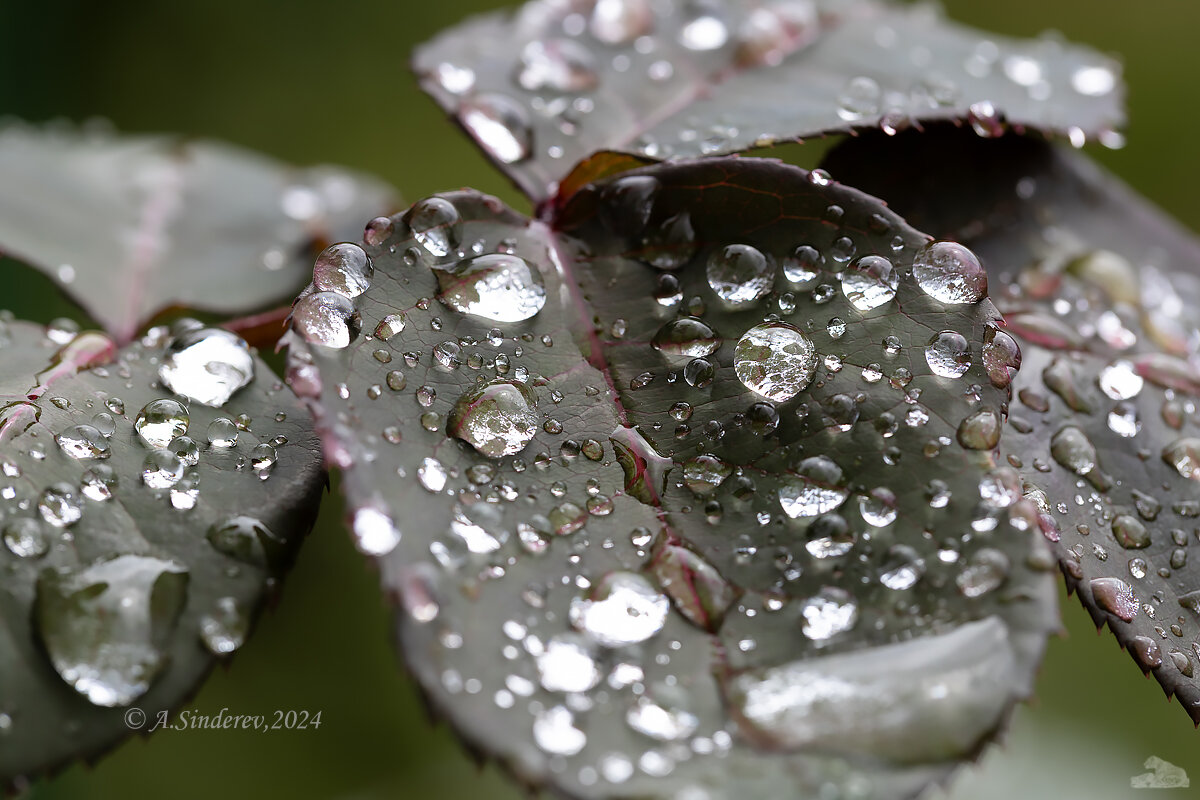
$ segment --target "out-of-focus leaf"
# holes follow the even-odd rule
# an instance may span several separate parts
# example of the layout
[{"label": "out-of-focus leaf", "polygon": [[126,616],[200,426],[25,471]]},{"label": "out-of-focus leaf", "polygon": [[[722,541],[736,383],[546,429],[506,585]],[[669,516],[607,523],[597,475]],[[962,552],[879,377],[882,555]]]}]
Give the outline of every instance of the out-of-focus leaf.
[{"label": "out-of-focus leaf", "polygon": [[969,118],[984,129],[1006,124],[1067,133],[1074,139],[1102,134],[1123,122],[1120,65],[1096,52],[1053,39],[1019,40],[993,36],[946,21],[933,6],[857,0],[773,0],[748,4],[713,0],[569,0],[527,3],[517,11],[480,16],[442,34],[417,51],[414,64],[424,87],[457,120],[520,188],[537,201],[549,197],[575,164],[598,150],[616,150],[661,159],[726,153],[834,132],[881,127],[893,131],[921,121]]},{"label": "out-of-focus leaf", "polygon": [[576,192],[553,226],[520,217],[489,197],[465,191],[427,199],[368,234],[365,255],[317,262],[312,288],[295,305],[288,381],[312,406],[331,461],[342,468],[357,547],[378,559],[385,584],[397,599],[400,650],[436,709],[474,750],[499,760],[522,781],[573,797],[813,797],[832,786],[861,797],[909,798],[981,748],[1029,683],[1055,615],[1050,556],[1013,469],[996,466],[991,451],[1008,396],[1006,369],[987,371],[997,314],[968,265],[943,273],[965,302],[945,305],[918,286],[908,269],[930,241],[871,198],[790,166],[753,159],[719,159],[642,169]]},{"label": "out-of-focus leaf", "polygon": [[[149,730],[193,693],[214,662],[240,647],[263,601],[314,519],[323,483],[319,446],[307,411],[266,366],[225,332],[196,328],[169,347],[166,329],[155,329],[141,342],[117,351],[110,338],[90,331],[75,335],[22,322],[6,322],[0,330],[0,602],[0,785],[12,786],[80,757],[95,757],[135,730]],[[223,404],[211,407],[173,395],[157,375],[162,364],[175,389],[214,403],[221,399],[217,382],[251,380]]]},{"label": "out-of-focus leaf", "polygon": [[1106,622],[1144,671],[1152,673],[1196,721],[1200,721],[1200,560],[1197,550],[1200,510],[1200,421],[1195,404],[1200,385],[1200,249],[1195,237],[1083,156],[1041,141],[1012,137],[986,141],[957,130],[902,137],[890,145],[878,140],[846,143],[829,155],[828,165],[840,178],[862,184],[926,230],[963,240],[983,258],[1009,329],[1023,339],[1024,364],[1013,385],[1019,397],[1000,449],[1021,472],[1044,511],[1058,519],[1055,548],[1067,580],[1100,625]]},{"label": "out-of-focus leaf", "polygon": [[120,342],[129,341],[150,316],[172,305],[229,313],[247,312],[291,298],[303,283],[317,243],[358,236],[363,221],[398,207],[394,190],[375,179],[335,167],[294,168],[229,144],[163,136],[118,136],[106,131],[6,124],[0,131],[0,251],[25,261],[51,276]]}]

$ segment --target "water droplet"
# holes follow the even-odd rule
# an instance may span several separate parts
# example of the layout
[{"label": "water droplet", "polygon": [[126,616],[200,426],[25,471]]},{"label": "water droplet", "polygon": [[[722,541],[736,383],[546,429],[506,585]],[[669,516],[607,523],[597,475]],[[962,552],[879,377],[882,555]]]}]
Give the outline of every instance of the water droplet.
[{"label": "water droplet", "polygon": [[590,19],[589,28],[593,36],[601,42],[614,45],[628,43],[651,32],[654,16],[648,0],[597,0]]},{"label": "water droplet", "polygon": [[608,573],[597,582],[588,596],[573,598],[569,613],[572,624],[579,630],[587,634],[600,644],[607,647],[619,647],[645,641],[659,632],[664,626],[669,609],[669,599],[654,588],[646,578],[636,573],[616,571]]},{"label": "water droplet", "polygon": [[343,295],[333,292],[315,292],[300,298],[295,304],[292,314],[292,325],[307,343],[338,349],[347,347],[358,333],[358,324],[353,302]]},{"label": "water droplet", "polygon": [[438,300],[457,311],[503,322],[515,322],[529,319],[536,315],[545,304],[546,294],[542,276],[537,266],[515,255],[498,253],[479,256],[465,260],[453,271],[438,271],[437,276],[440,288]]},{"label": "water droplet", "polygon": [[273,563],[279,553],[282,543],[278,537],[262,522],[256,518],[244,515],[237,515],[211,525],[207,533],[207,540],[217,551],[248,564],[265,567]]},{"label": "water droplet", "polygon": [[1133,364],[1125,360],[1118,360],[1106,366],[1101,372],[1098,381],[1101,390],[1110,398],[1116,400],[1127,400],[1137,396],[1143,388],[1144,380],[1137,372]]},{"label": "water droplet", "polygon": [[897,591],[907,590],[916,584],[925,573],[925,563],[916,550],[906,545],[893,545],[888,551],[887,558],[880,571],[879,580],[881,584],[890,589]]},{"label": "water droplet", "polygon": [[942,331],[931,339],[925,350],[926,360],[932,372],[941,377],[956,379],[965,374],[971,366],[970,347],[965,337],[954,331]]},{"label": "water droplet", "polygon": [[64,453],[75,459],[101,459],[108,458],[111,451],[107,438],[95,427],[91,425],[76,425],[66,429],[55,437],[57,443]]},{"label": "water droplet", "polygon": [[913,275],[919,287],[927,294],[944,304],[969,304],[977,302],[987,294],[987,273],[972,251],[958,243],[946,241],[936,241],[925,246],[913,260]]},{"label": "water droplet", "polygon": [[231,654],[243,645],[248,634],[250,621],[248,612],[232,596],[217,599],[212,610],[201,617],[199,625],[199,634],[202,642],[214,655],[223,656]]},{"label": "water droplet", "polygon": [[209,424],[206,433],[210,445],[217,448],[231,448],[236,445],[238,438],[238,429],[234,422],[226,417],[218,417]]},{"label": "water droplet", "polygon": [[1200,481],[1200,438],[1190,437],[1185,437],[1177,440],[1166,447],[1162,452],[1162,457],[1165,462],[1176,469],[1182,477],[1195,481]]},{"label": "water droplet", "polygon": [[896,497],[892,491],[884,487],[878,487],[865,494],[859,496],[858,501],[861,516],[868,524],[877,527],[884,527],[891,524],[897,518]]},{"label": "water droplet", "polygon": [[868,311],[886,304],[894,298],[897,290],[899,277],[890,260],[882,256],[866,254],[849,265],[842,275],[841,283],[842,291],[853,306],[860,311]]},{"label": "water droplet", "polygon": [[525,384],[514,380],[498,379],[469,390],[461,396],[450,415],[448,429],[451,434],[470,444],[483,455],[494,458],[515,454],[524,449],[535,436],[539,420],[534,410],[537,399]]},{"label": "water droplet", "polygon": [[1139,611],[1139,605],[1131,586],[1124,581],[1113,577],[1101,577],[1091,579],[1088,585],[1097,606],[1126,622],[1132,621]]},{"label": "water droplet", "polygon": [[755,303],[768,294],[774,285],[775,269],[773,261],[757,249],[749,245],[733,244],[714,251],[707,262],[706,274],[708,283],[715,294],[730,308],[741,308]]},{"label": "water droplet", "polygon": [[858,538],[850,527],[845,518],[838,514],[824,514],[815,518],[806,531],[806,549],[814,557],[820,559],[840,557],[851,551]]},{"label": "water droplet", "polygon": [[152,451],[146,456],[141,474],[142,480],[145,485],[153,489],[168,489],[173,486],[183,477],[185,470],[184,464],[176,454],[164,448]]},{"label": "water droplet", "polygon": [[1083,431],[1074,426],[1065,426],[1055,433],[1050,442],[1050,452],[1056,462],[1078,475],[1087,475],[1097,467],[1097,453],[1094,446]]},{"label": "water droplet", "polygon": [[382,341],[388,341],[393,337],[404,330],[406,325],[405,316],[403,313],[386,315],[376,327],[374,335]]},{"label": "water droplet", "polygon": [[165,649],[186,601],[188,577],[186,568],[174,562],[137,555],[124,555],[80,568],[62,568],[43,571],[38,578],[35,611],[38,632],[56,672],[71,686],[95,705],[109,707],[127,705],[146,692],[167,661]]},{"label": "water droplet", "polygon": [[963,595],[970,598],[978,597],[994,590],[1003,584],[1009,575],[1010,565],[1008,557],[1002,552],[993,548],[982,548],[974,553],[964,565],[956,578],[956,584]]},{"label": "water droplet", "polygon": [[1117,80],[1113,71],[1107,66],[1097,66],[1086,65],[1077,68],[1071,75],[1071,86],[1080,94],[1092,97],[1100,97],[1111,93],[1116,86]]},{"label": "water droplet", "polygon": [[714,330],[697,317],[685,316],[668,322],[654,336],[651,343],[654,348],[663,353],[691,358],[711,355],[720,347],[721,341]]},{"label": "water droplet", "polygon": [[734,370],[740,381],[749,389],[759,395],[778,402],[788,401],[808,386],[816,373],[817,355],[814,344],[796,328],[785,323],[765,323],[749,329],[736,344],[734,352]]},{"label": "water droplet", "polygon": [[51,532],[36,517],[14,517],[7,521],[3,530],[3,539],[6,546],[14,555],[23,558],[37,558],[43,556],[49,551],[52,541]]},{"label": "water droplet", "polygon": [[176,394],[208,406],[217,407],[224,405],[235,392],[250,383],[254,376],[254,360],[245,341],[231,332],[214,328],[195,328],[187,331],[174,338],[167,348],[158,370],[158,377],[166,387]]},{"label": "water droplet", "polygon": [[404,218],[410,228],[413,238],[428,252],[439,259],[452,255],[461,243],[463,222],[458,210],[453,203],[442,197],[432,196],[419,201],[408,211]]},{"label": "water droplet", "polygon": [[684,463],[683,468],[685,485],[697,496],[707,496],[716,490],[729,476],[732,472],[732,468],[716,456],[709,454],[703,454],[692,458]]},{"label": "water droplet", "polygon": [[[644,695],[638,697],[634,704],[626,713],[626,723],[635,731],[650,738],[664,742],[677,741],[691,736],[699,726],[699,720],[696,715],[680,707],[685,697],[684,689],[663,683],[656,685],[654,700]],[[669,700],[681,701],[675,703]]]},{"label": "water droplet", "polygon": [[957,441],[965,448],[977,450],[990,450],[996,447],[999,442],[1001,427],[1000,415],[994,409],[984,408],[976,411],[967,416],[960,424],[957,430]]},{"label": "water droplet", "polygon": [[591,689],[599,682],[601,675],[592,653],[593,647],[587,638],[579,634],[568,633],[555,636],[547,641],[544,650],[535,658],[541,686],[548,691],[567,692],[582,692]]},{"label": "water droplet", "polygon": [[1151,544],[1150,534],[1143,523],[1137,517],[1127,514],[1118,514],[1112,521],[1111,525],[1113,536],[1121,546],[1127,549],[1141,549],[1147,547]]},{"label": "water droplet", "polygon": [[338,243],[327,248],[318,255],[313,267],[313,284],[318,291],[331,291],[349,298],[355,298],[370,288],[373,269],[371,261],[361,247],[350,243]]},{"label": "water droplet", "polygon": [[516,77],[517,83],[527,91],[539,91],[548,90],[556,92],[575,93],[586,91],[595,87],[599,81],[591,52],[578,42],[570,39],[557,38],[549,40],[534,40],[527,43],[521,51],[520,62]]},{"label": "water droplet", "polygon": [[536,716],[533,725],[533,737],[538,747],[547,753],[560,756],[572,756],[582,751],[586,744],[587,738],[583,731],[575,727],[573,714],[566,706],[558,705],[544,710]]},{"label": "water droplet", "polygon": [[808,638],[817,641],[823,641],[853,628],[858,619],[858,607],[848,592],[834,587],[826,587],[802,603],[800,608],[804,621],[802,631]]},{"label": "water droplet", "polygon": [[134,428],[143,442],[152,448],[165,448],[174,438],[188,432],[189,416],[185,407],[177,401],[169,399],[158,399],[150,402],[139,412],[134,422]]},{"label": "water droplet", "polygon": [[81,519],[83,510],[80,500],[73,487],[65,483],[55,483],[43,490],[39,496],[37,507],[42,519],[54,527],[61,528],[71,526]]},{"label": "water droplet", "polygon": [[989,326],[985,331],[982,352],[982,362],[992,384],[998,388],[1006,388],[1011,384],[1013,376],[1021,366],[1021,352],[1015,338],[993,326]]},{"label": "water droplet", "polygon": [[437,494],[444,488],[447,481],[447,473],[441,462],[436,459],[426,457],[422,462],[417,471],[419,481],[426,490]]},{"label": "water droplet", "polygon": [[783,263],[783,271],[786,279],[801,288],[809,288],[821,275],[820,267],[823,259],[819,251],[810,245],[800,245],[794,251]]},{"label": "water droplet", "polygon": [[725,45],[729,37],[728,27],[720,15],[720,9],[710,4],[698,4],[694,17],[684,24],[679,33],[679,42],[688,49],[695,51],[709,51],[718,49]]},{"label": "water droplet", "polygon": [[839,118],[848,122],[856,122],[878,114],[882,92],[878,83],[872,78],[865,76],[859,76],[851,79],[843,88],[838,98],[839,105],[837,111]]},{"label": "water droplet", "polygon": [[812,517],[834,511],[842,505],[849,495],[849,490],[841,486],[843,474],[841,468],[826,456],[813,456],[801,462],[793,475],[784,476],[779,492],[779,501],[784,512],[789,518]]},{"label": "water droplet", "polygon": [[532,151],[533,133],[528,114],[523,106],[508,96],[496,93],[483,93],[463,102],[458,111],[463,125],[481,144],[490,155],[502,164],[516,163],[528,157]]}]

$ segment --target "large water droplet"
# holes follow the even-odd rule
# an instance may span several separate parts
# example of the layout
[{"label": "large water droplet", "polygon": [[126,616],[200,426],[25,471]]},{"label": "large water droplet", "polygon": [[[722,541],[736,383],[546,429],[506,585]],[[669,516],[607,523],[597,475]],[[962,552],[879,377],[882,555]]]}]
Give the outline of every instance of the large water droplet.
[{"label": "large water droplet", "polygon": [[470,389],[460,397],[449,417],[448,432],[470,444],[483,455],[494,458],[515,454],[524,449],[535,436],[539,420],[534,410],[537,399],[525,384],[514,380],[496,379],[486,384]]},{"label": "large water droplet", "polygon": [[968,415],[960,424],[956,433],[958,442],[967,449],[982,450],[991,450],[999,443],[1001,428],[1001,421],[999,413],[990,408],[982,408],[975,411]]},{"label": "large water droplet", "polygon": [[1097,464],[1097,453],[1095,447],[1082,430],[1074,426],[1065,426],[1053,435],[1050,444],[1051,455],[1060,465],[1079,475],[1087,475],[1095,469]]},{"label": "large water droplet", "polygon": [[462,103],[459,113],[462,124],[481,144],[488,153],[500,163],[513,164],[530,156],[533,140],[533,133],[528,114],[524,107],[508,96],[496,93],[484,93]]},{"label": "large water droplet", "polygon": [[548,691],[569,692],[584,692],[598,684],[601,674],[592,654],[593,644],[581,634],[567,633],[555,636],[546,642],[544,649],[536,658],[536,665],[542,687]]},{"label": "large water droplet", "polygon": [[460,213],[453,203],[444,198],[434,196],[418,201],[407,213],[404,218],[410,228],[413,238],[428,252],[439,259],[452,255],[461,243],[463,223]]},{"label": "large water droplet", "polygon": [[218,599],[210,612],[201,617],[199,634],[202,641],[209,651],[218,656],[225,656],[231,654],[243,645],[249,632],[250,619],[248,613],[234,597],[224,597]]},{"label": "large water droplet", "polygon": [[437,277],[441,291],[437,297],[449,307],[461,312],[503,322],[516,322],[530,319],[542,309],[547,298],[541,273],[536,265],[518,256],[506,254],[487,254],[463,261],[454,271],[437,271]]},{"label": "large water droplet", "polygon": [[3,540],[7,548],[15,555],[22,558],[35,558],[43,556],[49,551],[52,540],[52,529],[47,527],[35,517],[14,517],[7,521],[3,530]]},{"label": "large water droplet", "polygon": [[841,486],[843,474],[841,468],[826,456],[814,456],[801,461],[794,474],[786,476],[780,481],[779,498],[782,509],[789,518],[813,517],[833,511],[840,507],[849,495],[849,490]]},{"label": "large water droplet", "polygon": [[38,632],[53,665],[63,680],[94,704],[107,707],[127,705],[146,692],[166,662],[165,647],[186,601],[188,571],[175,562],[145,556],[124,555],[86,567],[46,570],[38,576],[35,612]]},{"label": "large water droplet", "polygon": [[95,426],[83,424],[69,427],[55,437],[57,443],[64,453],[75,459],[101,459],[108,458],[111,452],[108,440]]},{"label": "large water droplet", "polygon": [[65,483],[55,483],[43,490],[39,496],[37,505],[38,511],[43,520],[55,527],[62,528],[71,526],[82,518],[83,508],[79,497],[72,485]]},{"label": "large water droplet", "polygon": [[335,292],[314,292],[298,299],[292,311],[292,325],[307,343],[333,348],[346,348],[357,334],[358,330],[354,305],[348,298]]},{"label": "large water droplet", "polygon": [[254,376],[254,360],[245,341],[231,332],[214,328],[201,328],[185,332],[175,338],[168,347],[158,370],[159,378],[167,388],[176,394],[208,406],[217,407],[224,405],[235,392],[250,383]]},{"label": "large water droplet", "polygon": [[925,246],[914,258],[913,275],[919,287],[927,294],[944,304],[968,304],[978,302],[987,292],[987,273],[972,250],[954,242],[938,241]]},{"label": "large water droplet", "polygon": [[776,322],[758,325],[748,330],[736,344],[734,352],[734,370],[740,381],[749,389],[759,395],[778,402],[788,401],[808,386],[815,374],[817,363],[817,353],[814,344],[795,327],[785,323]]},{"label": "large water droplet", "polygon": [[723,303],[732,308],[741,308],[755,303],[768,294],[774,285],[775,271],[774,262],[760,251],[750,245],[734,244],[715,250],[708,259],[706,273],[708,284]]},{"label": "large water droplet", "polygon": [[569,615],[573,625],[603,646],[618,647],[645,641],[659,632],[665,623],[669,609],[668,598],[656,590],[646,578],[636,573],[618,571],[608,573],[597,582],[588,596],[574,598],[571,604]]},{"label": "large water droplet", "polygon": [[538,747],[547,753],[560,756],[571,756],[580,752],[586,744],[587,738],[583,731],[575,727],[573,713],[565,706],[557,705],[544,710],[536,716],[533,725],[533,737]]},{"label": "large water droplet", "polygon": [[1185,478],[1195,481],[1200,481],[1200,438],[1192,437],[1183,437],[1168,445],[1162,452],[1162,457],[1165,462],[1177,470],[1179,474]]},{"label": "large water droplet", "polygon": [[964,336],[954,331],[942,331],[932,338],[925,350],[926,360],[932,372],[941,377],[956,379],[967,373],[971,365],[969,344]]},{"label": "large water droplet", "polygon": [[176,437],[186,433],[189,425],[189,415],[183,405],[173,399],[157,399],[145,405],[134,420],[134,429],[142,440],[151,448],[164,448]]},{"label": "large water droplet", "polygon": [[827,586],[815,595],[805,600],[801,605],[801,613],[804,618],[801,631],[811,640],[822,641],[853,628],[858,619],[858,607],[849,593],[844,590]]},{"label": "large water droplet", "polygon": [[313,283],[317,290],[335,292],[349,298],[357,297],[370,288],[373,269],[371,261],[362,248],[352,243],[338,243],[327,248],[318,255],[313,267]]},{"label": "large water droplet", "polygon": [[714,330],[703,321],[696,317],[686,316],[668,322],[654,336],[651,343],[656,350],[671,355],[676,355],[689,358],[709,356],[720,347],[721,341]]},{"label": "large water droplet", "polygon": [[594,88],[599,81],[592,53],[577,41],[563,38],[547,40],[534,40],[527,43],[521,52],[516,81],[523,88],[529,91],[551,90],[555,92],[574,93],[581,92]]},{"label": "large water droplet", "polygon": [[842,291],[853,306],[860,311],[868,311],[889,303],[895,296],[898,285],[899,276],[891,261],[880,255],[867,255],[861,257],[849,265],[843,273],[841,281]]}]

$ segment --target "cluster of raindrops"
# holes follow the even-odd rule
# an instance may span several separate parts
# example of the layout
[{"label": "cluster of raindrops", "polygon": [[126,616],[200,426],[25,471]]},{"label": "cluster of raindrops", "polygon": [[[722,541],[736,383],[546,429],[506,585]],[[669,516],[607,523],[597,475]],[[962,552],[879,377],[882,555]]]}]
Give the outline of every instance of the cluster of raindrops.
[{"label": "cluster of raindrops", "polygon": [[[1120,84],[1119,65],[1096,54],[1071,49],[1054,40],[1003,43],[987,39],[964,43],[939,60],[925,47],[904,48],[903,41],[920,40],[937,20],[925,11],[904,11],[863,17],[811,0],[775,0],[745,8],[720,0],[597,0],[585,3],[528,2],[511,22],[490,34],[514,42],[509,70],[466,57],[453,41],[434,43],[418,56],[418,66],[429,86],[498,163],[513,164],[540,159],[569,162],[596,148],[585,141],[600,116],[637,129],[642,120],[629,118],[623,86],[633,80],[649,111],[689,91],[697,76],[722,76],[717,83],[759,80],[757,70],[809,68],[802,55],[822,37],[839,39],[833,50],[865,50],[890,67],[846,77],[829,108],[807,122],[814,130],[779,130],[775,112],[750,115],[737,126],[699,114],[687,119],[662,121],[636,139],[633,146],[646,156],[660,159],[723,152],[848,125],[871,125],[893,134],[917,120],[967,110],[970,123],[979,136],[996,137],[1008,130],[1007,118],[993,102],[1003,99],[1037,116],[1065,96],[1100,105],[1114,96]],[[1121,146],[1121,135],[1107,128],[1097,138],[1107,146]],[[1071,143],[1081,147],[1088,135],[1080,127],[1068,130]]]},{"label": "cluster of raindrops", "polygon": [[1200,317],[1180,299],[1186,284],[1173,284],[1159,255],[1151,253],[1138,265],[1114,251],[1075,249],[1063,231],[1046,233],[1045,255],[1014,273],[1000,295],[1009,308],[1010,330],[1037,346],[1038,369],[1024,372],[1010,421],[1014,463],[1024,468],[1045,513],[1055,515],[1063,527],[1059,556],[1068,575],[1085,586],[1088,598],[1116,624],[1130,624],[1124,636],[1136,660],[1146,670],[1162,668],[1190,680],[1200,662],[1200,635],[1193,612],[1197,589],[1174,584],[1187,568],[1197,534],[1200,433],[1196,342],[1200,341]]},{"label": "cluster of raindrops", "polygon": [[[429,635],[446,653],[436,689],[495,711],[526,708],[529,735],[542,754],[586,784],[665,775],[690,758],[727,754],[743,731],[719,709],[721,687],[706,674],[703,685],[679,686],[688,658],[705,665],[686,630],[725,638],[740,675],[762,677],[758,641],[784,625],[801,661],[847,646],[876,626],[887,627],[852,586],[887,593],[888,625],[919,618],[919,633],[943,633],[962,621],[926,598],[926,588],[943,585],[984,609],[1050,561],[1021,555],[1042,524],[1011,469],[988,472],[976,485],[959,481],[960,461],[936,459],[944,450],[995,448],[1008,383],[1021,361],[1015,343],[988,317],[984,271],[969,249],[947,242],[927,243],[878,213],[865,221],[830,202],[825,233],[780,249],[764,239],[703,245],[684,212],[662,213],[657,179],[635,174],[598,188],[599,220],[633,239],[619,267],[649,275],[660,291],[630,302],[630,320],[600,315],[590,322],[596,337],[555,329],[563,311],[550,298],[570,302],[569,245],[553,253],[487,218],[496,211],[467,193],[424,199],[403,214],[370,222],[356,263],[373,264],[365,292],[337,293],[342,325],[332,338],[322,315],[310,327],[297,309],[292,321],[303,346],[293,347],[288,380],[317,403],[334,435],[330,457],[352,473],[353,533],[360,551],[386,559],[413,636]],[[890,469],[905,455],[939,465],[925,493],[904,492],[900,470],[861,486],[855,461],[791,446],[796,430],[847,440],[866,430],[881,444],[876,460]],[[620,722],[636,747],[593,754],[598,693],[626,708]],[[521,599],[497,638],[477,632],[470,598],[494,597],[496,582]],[[905,305],[946,312],[946,325],[984,337],[890,324]],[[621,396],[649,398],[648,422],[596,428]],[[777,461],[757,467],[729,459],[723,446],[741,435],[777,452]],[[614,381],[578,365],[580,339],[606,351]],[[718,417],[704,401],[717,388],[745,398],[744,411]],[[671,535],[652,523],[623,530],[621,521],[662,508],[679,528]],[[914,510],[941,538],[900,539]],[[440,523],[407,524],[405,508],[429,500]],[[946,393],[961,417],[944,421],[925,406]],[[589,251],[589,276],[602,283],[614,259]],[[878,254],[854,231],[864,228],[888,247]],[[506,666],[501,680],[480,665],[498,659]],[[833,186],[827,175],[813,174],[812,192]],[[654,392],[675,385],[675,398],[664,403]],[[714,552],[705,536],[733,537]],[[636,370],[619,366],[625,352],[635,353]]]},{"label": "cluster of raindrops", "polygon": [[[163,545],[176,527],[181,531],[215,517],[207,536],[215,552],[257,568],[267,567],[266,549],[273,558],[281,542],[253,517],[229,517],[223,481],[268,481],[288,439],[283,435],[265,436],[272,423],[234,412],[235,396],[254,380],[255,358],[244,340],[229,332],[184,319],[170,328],[153,328],[111,364],[93,367],[77,379],[44,373],[30,397],[37,397],[36,419],[42,424],[6,432],[5,453],[0,460],[0,559],[8,558],[16,580],[26,575],[37,598],[31,623],[48,659],[61,678],[94,705],[127,706],[145,693],[169,662],[183,608],[188,604],[189,567],[162,549],[147,549],[135,533],[125,544],[117,536],[152,510],[163,518],[146,538]],[[218,598],[203,614],[195,636],[215,655],[227,655],[243,643],[249,624],[249,606],[233,595]],[[58,353],[50,361],[67,364],[90,335],[74,326],[52,325],[45,334]],[[161,393],[139,407],[129,406],[123,397],[144,395]],[[277,424],[288,418],[282,409],[272,417]],[[240,575],[241,567],[227,566],[230,576]],[[39,488],[47,473],[55,478]]]}]

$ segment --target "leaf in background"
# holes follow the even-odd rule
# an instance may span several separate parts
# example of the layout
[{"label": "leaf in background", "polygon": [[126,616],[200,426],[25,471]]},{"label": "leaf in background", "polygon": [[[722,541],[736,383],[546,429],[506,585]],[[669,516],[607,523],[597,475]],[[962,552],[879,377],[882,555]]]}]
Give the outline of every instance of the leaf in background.
[{"label": "leaf in background", "polygon": [[[366,235],[365,254],[338,271],[319,259],[312,288],[294,306],[288,381],[312,406],[331,461],[342,468],[357,547],[378,558],[384,583],[397,599],[400,649],[433,704],[474,750],[498,759],[523,782],[582,797],[784,797],[834,786],[863,797],[908,798],[982,747],[1029,685],[1048,630],[1056,625],[1050,555],[1013,469],[997,466],[990,453],[1007,402],[1009,373],[996,368],[994,306],[983,297],[982,270],[949,268],[919,288],[907,268],[929,241],[871,198],[795,168],[757,159],[721,159],[639,170],[576,192],[553,227],[511,213],[493,198],[462,192],[428,198]],[[958,305],[935,300],[952,288]]]},{"label": "leaf in background", "polygon": [[827,164],[839,176],[878,194],[922,228],[962,240],[982,256],[1010,330],[1023,339],[1024,364],[1013,385],[1019,397],[1000,447],[1037,492],[1044,509],[1058,517],[1061,540],[1054,546],[1067,579],[1099,625],[1106,622],[1144,671],[1152,673],[1196,721],[1200,720],[1200,555],[1196,555],[1200,509],[1200,421],[1195,404],[1200,385],[1200,247],[1194,237],[1085,157],[1041,141],[1014,137],[985,140],[960,131],[945,130],[883,141],[847,142],[830,154]]},{"label": "leaf in background", "polygon": [[548,198],[575,164],[598,150],[611,149],[662,159],[726,153],[835,132],[878,127],[894,131],[918,121],[969,118],[984,127],[1016,126],[1068,133],[1072,139],[1101,135],[1123,122],[1120,65],[1094,51],[1052,39],[1018,40],[986,34],[944,20],[934,8],[863,0],[776,0],[760,3],[726,3],[719,0],[683,0],[665,4],[642,0],[574,0],[560,3],[530,2],[517,11],[475,17],[419,48],[413,62],[425,89],[475,138],[492,159],[536,202]]},{"label": "leaf in background", "polygon": [[292,297],[305,280],[316,242],[335,241],[357,233],[363,220],[396,208],[396,192],[378,180],[334,167],[292,168],[253,152],[222,143],[161,136],[118,136],[109,132],[8,124],[0,129],[0,250],[47,273],[119,341],[128,341],[151,316],[171,305],[229,313],[248,312]]},{"label": "leaf in background", "polygon": [[[262,362],[227,332],[185,327],[171,345],[163,327],[118,352],[107,336],[89,331],[75,335],[22,322],[0,324],[0,574],[0,785],[12,786],[80,757],[95,757],[133,731],[124,715],[129,707],[144,710],[144,730],[192,695],[216,659],[240,647],[259,608],[314,519],[323,484],[319,447],[308,413]],[[195,401],[173,396],[163,380]]]}]

